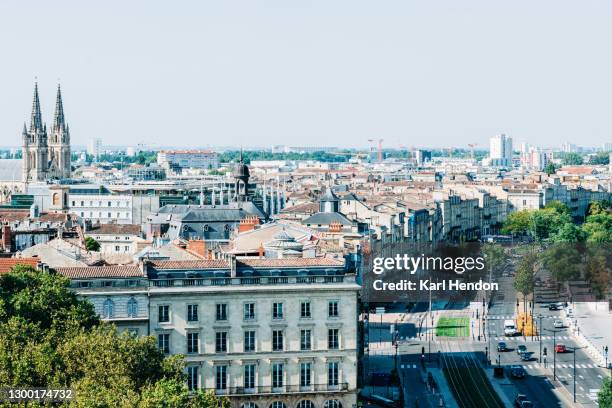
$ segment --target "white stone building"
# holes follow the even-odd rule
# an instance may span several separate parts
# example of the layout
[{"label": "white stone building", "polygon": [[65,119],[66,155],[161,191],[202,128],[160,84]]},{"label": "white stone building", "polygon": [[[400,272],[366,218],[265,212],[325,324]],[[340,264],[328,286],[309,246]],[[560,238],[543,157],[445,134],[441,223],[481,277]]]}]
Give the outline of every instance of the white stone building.
[{"label": "white stone building", "polygon": [[160,348],[169,354],[186,354],[188,387],[212,390],[217,394],[229,396],[233,406],[249,408],[330,408],[351,407],[356,404],[357,386],[357,321],[358,311],[355,275],[344,270],[344,261],[324,258],[269,259],[244,258],[236,261],[214,260],[190,261],[159,261],[148,264],[146,271],[152,282],[149,293],[151,315],[150,332],[157,337]]}]

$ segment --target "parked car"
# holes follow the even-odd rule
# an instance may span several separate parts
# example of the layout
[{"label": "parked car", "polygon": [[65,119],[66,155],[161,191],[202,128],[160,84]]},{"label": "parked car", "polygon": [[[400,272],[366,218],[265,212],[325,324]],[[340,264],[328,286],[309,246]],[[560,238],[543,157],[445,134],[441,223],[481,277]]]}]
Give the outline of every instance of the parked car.
[{"label": "parked car", "polygon": [[525,377],[526,373],[526,371],[522,366],[518,365],[514,365],[510,367],[510,373],[513,378],[518,378],[520,379]]},{"label": "parked car", "polygon": [[504,341],[497,343],[497,351],[499,352],[503,352],[508,351],[507,345],[506,342],[502,342]]},{"label": "parked car", "polygon": [[560,306],[556,303],[550,303],[548,307],[549,311],[556,311],[560,309]]},{"label": "parked car", "polygon": [[555,348],[555,352],[558,353],[565,353],[567,350],[565,345],[563,344],[556,344]]},{"label": "parked car", "polygon": [[517,354],[519,354],[519,355],[527,352],[527,347],[524,345],[519,345],[517,348]]},{"label": "parked car", "polygon": [[564,326],[564,324],[562,320],[561,320],[558,319],[553,321],[553,327],[556,328],[563,328]]}]

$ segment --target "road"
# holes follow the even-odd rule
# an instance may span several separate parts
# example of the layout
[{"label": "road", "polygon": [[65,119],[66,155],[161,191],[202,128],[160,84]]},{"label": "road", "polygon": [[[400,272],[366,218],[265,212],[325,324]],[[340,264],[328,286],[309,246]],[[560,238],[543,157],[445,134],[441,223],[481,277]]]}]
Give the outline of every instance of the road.
[{"label": "road", "polygon": [[[536,305],[534,314],[543,316],[535,321],[542,324],[541,341],[520,336],[504,337],[503,321],[514,318],[516,308],[515,297],[510,278],[500,278],[500,287],[506,301],[494,303],[489,312],[487,321],[489,326],[487,330],[489,337],[487,343],[492,346],[491,360],[494,365],[500,358],[500,364],[505,366],[517,364],[523,366],[529,374],[523,379],[512,379],[520,392],[525,394],[540,407],[556,407],[569,406],[561,400],[558,393],[553,393],[553,380],[554,366],[556,366],[556,379],[565,389],[564,396],[573,399],[574,363],[575,358],[576,401],[586,407],[596,407],[596,395],[607,371],[597,365],[583,349],[576,350],[574,354],[571,350],[579,347],[568,328],[555,329],[552,324],[556,320],[564,320],[560,311],[549,311],[546,305]],[[529,351],[533,353],[531,361],[522,361],[515,349],[521,344],[526,345]],[[498,353],[496,348],[498,341],[506,341],[510,350]],[[565,344],[568,350],[566,353],[554,353],[554,344]],[[540,361],[540,349],[547,352],[547,356],[543,355]]]}]

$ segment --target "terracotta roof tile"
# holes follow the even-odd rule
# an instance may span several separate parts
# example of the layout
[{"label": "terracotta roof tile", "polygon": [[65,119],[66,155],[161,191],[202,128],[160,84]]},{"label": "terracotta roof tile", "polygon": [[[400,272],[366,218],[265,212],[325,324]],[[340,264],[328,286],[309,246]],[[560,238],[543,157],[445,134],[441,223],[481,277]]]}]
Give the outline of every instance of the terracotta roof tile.
[{"label": "terracotta roof tile", "polygon": [[159,269],[206,269],[211,268],[216,269],[229,268],[229,263],[224,260],[190,260],[182,261],[164,260],[162,261],[152,261],[151,263],[154,268]]},{"label": "terracotta roof tile", "polygon": [[344,266],[344,260],[328,258],[318,257],[316,258],[286,258],[282,259],[262,258],[251,258],[253,259],[245,258],[239,259],[238,262],[246,266],[255,267],[296,267],[319,266],[341,267]]},{"label": "terracotta roof tile", "polygon": [[24,265],[28,266],[37,267],[40,262],[40,258],[0,258],[0,274],[6,273],[10,271],[14,266],[19,265]]},{"label": "terracotta roof tile", "polygon": [[72,279],[79,278],[83,278],[128,277],[140,277],[144,276],[138,266],[134,265],[124,265],[120,266],[102,266],[80,267],[59,267],[55,269],[58,273]]}]

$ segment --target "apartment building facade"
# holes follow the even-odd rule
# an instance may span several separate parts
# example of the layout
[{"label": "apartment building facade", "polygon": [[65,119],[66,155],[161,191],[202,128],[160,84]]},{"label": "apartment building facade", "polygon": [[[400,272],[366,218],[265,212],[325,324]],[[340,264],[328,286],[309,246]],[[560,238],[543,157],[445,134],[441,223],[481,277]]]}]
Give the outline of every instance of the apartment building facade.
[{"label": "apartment building facade", "polygon": [[323,258],[263,259],[244,258],[237,261],[211,260],[190,262],[170,261],[153,262],[146,268],[151,280],[150,290],[151,334],[157,337],[160,348],[168,354],[182,354],[186,355],[188,384],[191,389],[201,388],[229,397],[233,406],[249,408],[259,407],[340,408],[356,405],[357,373],[357,292],[360,286],[355,283],[355,275],[344,270],[344,261]]}]

